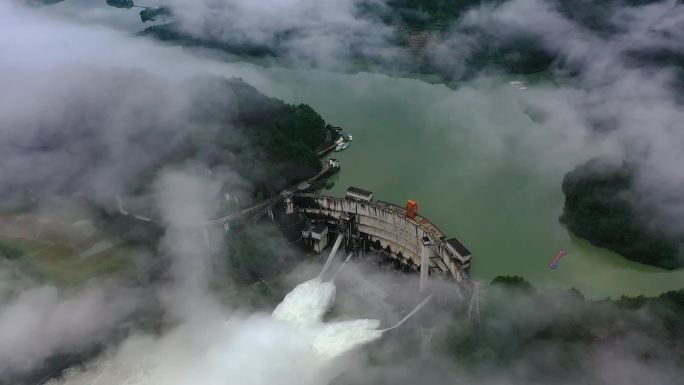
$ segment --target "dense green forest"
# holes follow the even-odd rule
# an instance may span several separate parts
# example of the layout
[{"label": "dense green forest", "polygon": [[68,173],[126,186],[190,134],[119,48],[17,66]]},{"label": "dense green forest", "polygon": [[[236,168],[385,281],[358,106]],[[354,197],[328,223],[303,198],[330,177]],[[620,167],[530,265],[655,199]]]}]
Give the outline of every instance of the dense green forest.
[{"label": "dense green forest", "polygon": [[417,28],[446,27],[468,10],[486,3],[492,3],[497,0],[396,0],[389,0],[387,4],[397,15],[401,22]]},{"label": "dense green forest", "polygon": [[[237,303],[241,306],[268,311],[278,304],[292,287],[285,282],[285,276],[303,261],[305,253],[300,250],[290,243],[288,235],[284,234],[283,227],[279,227],[269,221],[261,221],[243,229],[227,243],[226,252],[227,271],[231,281],[240,288],[240,297]],[[299,229],[290,223],[289,228],[294,231]]]},{"label": "dense green forest", "polygon": [[119,8],[123,8],[127,9],[131,8],[135,5],[133,0],[106,0],[106,4],[113,7]]},{"label": "dense green forest", "polygon": [[140,18],[143,23],[150,21],[156,21],[157,18],[162,17],[167,17],[172,15],[170,8],[162,6],[163,7],[145,8],[140,12]]},{"label": "dense green forest", "polygon": [[196,37],[182,31],[176,22],[166,23],[152,26],[145,29],[138,34],[149,37],[165,42],[186,46],[204,47],[221,50],[234,55],[243,55],[256,57],[277,56],[273,48],[263,45],[254,44],[244,41],[236,42],[220,41]]},{"label": "dense green forest", "polygon": [[643,219],[644,213],[634,208],[634,197],[630,191],[634,175],[632,167],[625,163],[615,165],[600,159],[593,159],[570,172],[564,177],[562,188],[565,198],[564,210],[560,219],[572,232],[598,246],[610,249],[632,260],[669,269],[684,266],[684,261],[680,246],[683,241],[659,229],[647,225]]},{"label": "dense green forest", "polygon": [[277,280],[282,273],[289,270],[297,261],[297,254],[292,248],[288,248],[287,242],[277,227],[269,222],[261,222],[248,227],[238,236],[232,239],[227,246],[231,278],[236,282],[244,284],[252,284],[258,281],[271,282]]},{"label": "dense green forest", "polygon": [[[160,165],[165,166],[176,161],[187,162],[188,159],[197,159],[210,168],[230,167],[252,186],[256,199],[261,199],[278,193],[283,189],[314,175],[322,168],[316,151],[326,139],[327,127],[321,116],[309,106],[304,104],[294,105],[286,104],[280,100],[263,95],[250,85],[239,79],[206,79],[207,84],[217,81],[222,83],[217,88],[218,92],[230,93],[230,105],[221,106],[198,104],[194,114],[198,119],[197,123],[200,129],[195,132]],[[201,129],[201,127],[215,127],[215,129]]]}]

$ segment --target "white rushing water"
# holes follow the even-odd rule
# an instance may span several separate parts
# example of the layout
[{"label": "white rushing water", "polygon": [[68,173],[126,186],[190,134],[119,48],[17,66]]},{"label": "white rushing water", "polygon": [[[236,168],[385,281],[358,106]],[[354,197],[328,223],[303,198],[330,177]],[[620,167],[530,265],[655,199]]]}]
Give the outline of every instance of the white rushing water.
[{"label": "white rushing water", "polygon": [[308,327],[316,325],[321,322],[323,316],[334,299],[335,293],[335,287],[332,281],[324,282],[316,278],[300,284],[291,291],[276,308],[272,314],[273,318],[300,327]]},{"label": "white rushing water", "polygon": [[73,368],[61,378],[50,381],[49,385],[244,385],[272,385],[276,384],[319,385],[328,383],[341,369],[334,366],[335,359],[361,345],[379,338],[382,334],[378,320],[354,320],[324,323],[322,318],[334,299],[336,286],[331,282],[323,282],[317,278],[298,285],[278,306],[271,316],[260,314],[243,317],[231,317],[227,320],[200,320],[182,325],[158,338],[147,336],[132,336],[114,351],[88,365],[85,370]]},{"label": "white rushing water", "polygon": [[332,358],[340,355],[360,345],[379,338],[383,332],[377,329],[380,325],[379,321],[366,319],[345,321],[332,323],[323,323],[322,318],[331,305],[335,295],[335,287],[332,281],[323,282],[318,277],[301,284],[289,293],[273,312],[273,318],[286,322],[297,327],[310,330],[314,335],[312,343],[312,347],[315,353],[326,358]]}]

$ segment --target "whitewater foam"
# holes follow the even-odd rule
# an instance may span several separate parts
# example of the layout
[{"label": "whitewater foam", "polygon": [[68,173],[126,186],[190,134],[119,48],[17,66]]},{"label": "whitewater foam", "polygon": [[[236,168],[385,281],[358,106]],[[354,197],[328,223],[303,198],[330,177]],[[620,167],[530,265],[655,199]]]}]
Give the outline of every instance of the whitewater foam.
[{"label": "whitewater foam", "polygon": [[330,281],[326,282],[322,282],[318,277],[300,284],[291,291],[275,309],[272,314],[273,318],[293,325],[299,327],[304,327],[316,325],[322,322],[322,318],[331,305],[335,297],[335,285]]},{"label": "whitewater foam", "polygon": [[377,339],[382,335],[382,331],[377,330],[380,325],[379,321],[366,319],[343,321],[339,322],[323,323],[322,318],[334,300],[335,294],[335,287],[332,281],[324,282],[319,278],[315,278],[299,285],[289,293],[273,312],[273,318],[290,324],[298,328],[307,328],[313,335],[311,347],[315,353],[325,358],[333,358],[343,354],[359,346]]},{"label": "whitewater foam", "polygon": [[354,320],[325,323],[321,320],[334,301],[335,287],[332,282],[323,282],[317,278],[301,284],[291,291],[269,316],[257,314],[247,317],[231,317],[226,320],[206,321],[199,324],[184,324],[168,332],[163,337],[135,336],[129,337],[117,350],[88,365],[87,370],[71,369],[60,379],[51,380],[48,385],[276,385],[319,385],[327,383],[336,375],[331,367],[333,359],[382,336],[377,320]]},{"label": "whitewater foam", "polygon": [[322,328],[316,335],[312,343],[312,347],[315,353],[325,358],[333,358],[341,355],[361,345],[365,344],[381,337],[383,331],[377,330],[380,325],[380,321],[369,319],[363,319],[361,320],[354,320],[325,324]]}]

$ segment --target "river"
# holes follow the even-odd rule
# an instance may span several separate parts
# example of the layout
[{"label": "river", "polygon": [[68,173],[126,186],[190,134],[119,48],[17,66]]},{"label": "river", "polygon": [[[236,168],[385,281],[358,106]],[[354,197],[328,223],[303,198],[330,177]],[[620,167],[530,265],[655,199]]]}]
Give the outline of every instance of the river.
[{"label": "river", "polygon": [[[593,143],[572,130],[555,131],[532,120],[525,112],[536,102],[551,100],[560,87],[550,82],[537,81],[529,90],[520,91],[508,86],[508,79],[492,78],[461,84],[455,89],[418,80],[369,73],[345,74],[315,70],[268,68],[246,63],[225,63],[225,72],[242,77],[265,93],[292,103],[310,104],[329,122],[342,126],[355,137],[348,150],[331,155],[342,161],[342,171],[334,178],[335,186],[325,193],[340,196],[352,185],[373,191],[378,199],[400,204],[409,199],[418,200],[420,213],[429,218],[445,233],[458,238],[473,252],[471,273],[475,280],[488,281],[499,275],[519,275],[542,287],[575,287],[591,298],[626,295],[653,295],[684,287],[684,270],[668,271],[636,263],[573,236],[557,221],[563,206],[563,195],[560,188],[563,175],[576,165],[603,150],[600,143]],[[104,22],[129,31],[138,19],[132,10],[118,13],[116,9],[88,8],[84,0],[56,5],[59,13],[95,23]],[[555,271],[547,267],[560,248],[567,251]],[[89,12],[74,11],[84,5]]]}]

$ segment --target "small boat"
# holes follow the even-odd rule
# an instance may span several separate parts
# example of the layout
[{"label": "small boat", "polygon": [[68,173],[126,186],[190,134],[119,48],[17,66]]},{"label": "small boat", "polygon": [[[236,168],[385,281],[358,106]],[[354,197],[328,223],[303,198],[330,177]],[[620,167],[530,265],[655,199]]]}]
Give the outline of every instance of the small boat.
[{"label": "small boat", "polygon": [[554,270],[556,269],[561,258],[562,257],[567,254],[564,250],[559,250],[559,251],[556,256],[551,262],[548,266],[549,268]]},{"label": "small boat", "polygon": [[353,140],[353,136],[351,135],[347,135],[346,138],[347,141],[351,141]]},{"label": "small boat", "polygon": [[343,143],[344,142],[344,138],[343,137],[339,137],[335,142],[335,144],[339,145]]},{"label": "small boat", "polygon": [[349,147],[349,144],[345,142],[344,142],[337,145],[334,151],[337,152],[344,150]]}]

